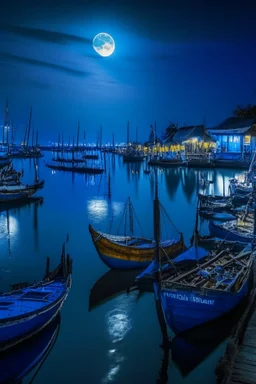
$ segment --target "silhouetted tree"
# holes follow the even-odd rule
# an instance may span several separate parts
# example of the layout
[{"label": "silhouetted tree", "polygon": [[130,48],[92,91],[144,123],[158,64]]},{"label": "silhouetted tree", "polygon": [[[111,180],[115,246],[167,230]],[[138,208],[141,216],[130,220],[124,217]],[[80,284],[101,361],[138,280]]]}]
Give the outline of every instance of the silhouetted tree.
[{"label": "silhouetted tree", "polygon": [[237,106],[235,110],[233,111],[233,115],[237,117],[256,117],[256,105],[248,104],[248,105],[244,107],[245,106],[237,105]]},{"label": "silhouetted tree", "polygon": [[173,137],[173,136],[178,130],[178,125],[179,124],[175,123],[170,122],[169,126],[166,128],[163,134],[163,139],[167,139],[169,137]]}]

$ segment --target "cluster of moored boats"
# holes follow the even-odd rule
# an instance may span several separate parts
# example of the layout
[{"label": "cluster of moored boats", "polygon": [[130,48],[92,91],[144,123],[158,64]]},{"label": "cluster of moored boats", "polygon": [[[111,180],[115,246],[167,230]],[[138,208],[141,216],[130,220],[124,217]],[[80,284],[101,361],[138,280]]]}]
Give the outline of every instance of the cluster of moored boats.
[{"label": "cluster of moored boats", "polygon": [[[20,383],[25,375],[41,361],[45,359],[53,346],[57,338],[60,322],[60,311],[64,302],[68,295],[71,285],[72,261],[70,257],[66,252],[66,242],[68,242],[68,235],[66,241],[63,245],[59,264],[50,271],[50,259],[47,257],[45,273],[41,281],[33,282],[24,282],[13,284],[10,291],[5,293],[0,293],[0,355],[1,383]],[[13,206],[18,206],[42,199],[33,196],[38,190],[42,189],[44,185],[44,181],[40,181],[37,174],[37,167],[35,163],[35,180],[33,184],[27,185],[22,182],[23,171],[16,171],[10,161],[6,164],[2,161],[0,172],[0,203],[1,209],[8,209]]]},{"label": "cluster of moored boats", "polygon": [[22,201],[27,200],[39,190],[43,188],[44,184],[44,181],[40,181],[37,175],[35,176],[35,180],[33,184],[26,184],[22,183],[21,178],[24,172],[15,170],[11,162],[9,163],[3,166],[0,170],[0,203],[6,203]]},{"label": "cluster of moored boats", "polygon": [[[175,334],[181,334],[186,331],[224,317],[246,300],[253,286],[254,263],[255,253],[254,186],[252,181],[239,182],[235,179],[230,179],[230,196],[208,196],[199,194],[196,215],[196,223],[189,247],[185,245],[182,233],[178,234],[177,238],[166,240],[160,240],[160,219],[161,205],[158,198],[158,187],[156,187],[154,206],[154,239],[148,239],[140,237],[113,235],[98,231],[89,224],[89,230],[96,250],[101,260],[110,268],[117,271],[141,268],[130,284],[129,289],[141,289],[146,286],[151,286],[155,293],[156,308],[162,312],[165,323]],[[209,219],[210,235],[202,236],[198,230],[199,215]]]}]

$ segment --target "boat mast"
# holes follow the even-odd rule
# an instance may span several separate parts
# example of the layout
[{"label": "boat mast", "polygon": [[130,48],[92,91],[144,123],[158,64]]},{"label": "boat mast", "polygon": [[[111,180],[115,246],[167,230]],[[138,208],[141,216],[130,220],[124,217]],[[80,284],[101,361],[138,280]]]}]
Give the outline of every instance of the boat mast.
[{"label": "boat mast", "polygon": [[132,204],[130,198],[131,197],[128,197],[128,201],[129,215],[130,233],[131,232],[133,236],[134,234],[134,230],[133,215],[133,209]]},{"label": "boat mast", "polygon": [[5,116],[3,128],[3,134],[2,143],[4,146],[5,142],[5,129],[8,133],[8,109],[9,111],[8,104],[8,98],[6,101]]},{"label": "boat mast", "polygon": [[[155,261],[159,263],[160,265],[160,249],[159,245],[160,241],[160,206],[158,196],[158,186],[157,171],[155,171],[155,190],[154,209],[154,229],[155,249]],[[159,270],[159,274],[157,277],[159,280],[160,276],[160,268]]]},{"label": "boat mast", "polygon": [[34,148],[34,126],[33,124],[32,135],[32,148]]},{"label": "boat mast", "polygon": [[78,121],[77,136],[77,151],[79,147],[79,141],[80,127],[80,121]]},{"label": "boat mast", "polygon": [[62,158],[64,158],[64,135],[62,131]]},{"label": "boat mast", "polygon": [[58,135],[58,153],[60,150],[60,132]]},{"label": "boat mast", "polygon": [[115,145],[114,132],[112,135],[112,147],[114,151]]},{"label": "boat mast", "polygon": [[108,198],[111,199],[111,180],[110,171],[108,174]]},{"label": "boat mast", "polygon": [[38,145],[38,129],[36,132],[36,143],[35,144],[37,149]]},{"label": "boat mast", "polygon": [[100,132],[100,139],[99,142],[100,140],[99,146],[100,144],[100,151],[102,148],[102,125],[101,123]]},{"label": "boat mast", "polygon": [[27,138],[26,147],[28,146],[30,134],[31,127],[32,115],[32,107],[31,105],[30,110],[29,120],[28,129]]},{"label": "boat mast", "polygon": [[130,129],[129,125],[129,121],[128,120],[127,127],[127,148],[129,145],[130,140],[129,133],[130,133],[129,130]]},{"label": "boat mast", "polygon": [[74,152],[75,148],[74,150],[75,144],[75,140],[73,135],[73,140],[72,153],[72,160],[74,163]]}]

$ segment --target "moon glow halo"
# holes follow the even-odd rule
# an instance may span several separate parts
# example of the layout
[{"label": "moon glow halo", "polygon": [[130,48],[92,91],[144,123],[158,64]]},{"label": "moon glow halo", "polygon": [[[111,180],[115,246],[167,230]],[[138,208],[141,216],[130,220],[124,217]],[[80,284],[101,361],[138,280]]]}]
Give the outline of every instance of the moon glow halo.
[{"label": "moon glow halo", "polygon": [[115,42],[111,35],[107,34],[109,33],[102,32],[100,33],[98,33],[93,39],[92,44],[94,49],[100,56],[107,57],[113,54],[113,53],[115,49]]}]

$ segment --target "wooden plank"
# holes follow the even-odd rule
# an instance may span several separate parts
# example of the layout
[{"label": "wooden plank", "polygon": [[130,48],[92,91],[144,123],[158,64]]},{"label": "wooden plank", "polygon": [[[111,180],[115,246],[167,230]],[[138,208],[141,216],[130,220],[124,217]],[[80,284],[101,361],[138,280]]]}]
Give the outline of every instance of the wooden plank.
[{"label": "wooden plank", "polygon": [[246,362],[250,362],[250,361],[254,363],[255,362],[256,364],[256,354],[252,355],[251,355],[247,353],[239,352],[240,353],[236,356],[235,361],[235,365],[237,361],[238,362],[242,362],[244,361]]},{"label": "wooden plank", "polygon": [[256,333],[249,333],[249,332],[245,334],[243,339],[242,343],[243,345],[244,341],[249,340],[256,340]]},{"label": "wooden plank", "polygon": [[239,351],[238,354],[241,352],[244,352],[242,353],[247,354],[256,355],[256,349],[255,347],[247,346],[243,345]]},{"label": "wooden plank", "polygon": [[242,345],[254,348],[256,348],[256,344],[254,340],[250,340],[248,339],[242,343],[244,344]]},{"label": "wooden plank", "polygon": [[234,372],[232,374],[231,381],[234,381],[238,383],[253,384],[255,384],[256,380],[256,375],[254,378],[252,375],[246,376],[242,374]]},{"label": "wooden plank", "polygon": [[239,370],[255,373],[256,375],[256,365],[250,364],[252,363],[246,363],[244,360],[243,362],[239,362],[235,363],[235,364],[233,368],[235,370]]}]

